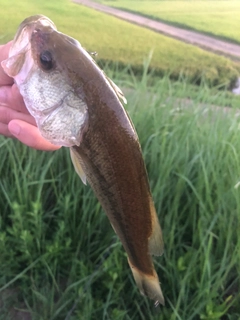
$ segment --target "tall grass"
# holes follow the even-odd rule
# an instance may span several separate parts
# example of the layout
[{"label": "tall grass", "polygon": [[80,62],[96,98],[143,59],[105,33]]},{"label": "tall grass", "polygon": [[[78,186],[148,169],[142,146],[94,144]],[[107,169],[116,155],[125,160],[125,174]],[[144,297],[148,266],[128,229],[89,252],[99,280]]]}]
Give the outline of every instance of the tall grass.
[{"label": "tall grass", "polygon": [[189,44],[165,36],[139,26],[134,25],[111,16],[72,2],[67,0],[54,0],[50,1],[46,0],[39,1],[33,0],[23,0],[19,1],[9,0],[1,0],[0,21],[0,43],[4,43],[12,39],[20,23],[27,17],[31,15],[44,14],[54,21],[59,31],[67,34],[79,40],[82,45],[89,51],[97,51],[98,54],[97,59],[114,64],[118,63],[123,67],[130,65],[141,74],[143,60],[152,50],[152,59],[150,65],[159,75],[163,75],[167,72],[172,75],[170,77],[176,80],[183,72],[192,82],[198,81],[203,75],[211,85],[219,85],[232,87],[235,83],[240,73],[240,63],[232,61],[228,58],[211,53]]},{"label": "tall grass", "polygon": [[8,319],[20,312],[27,311],[33,320],[116,319],[164,319],[178,320],[203,319],[238,319],[240,315],[239,277],[240,267],[240,145],[237,110],[223,111],[210,107],[209,101],[216,104],[220,94],[224,100],[226,93],[213,94],[206,86],[202,85],[197,96],[190,106],[186,106],[186,99],[181,98],[188,95],[188,85],[184,82],[173,85],[166,76],[149,89],[148,83],[149,79],[146,73],[139,82],[135,77],[117,83],[133,88],[126,92],[128,100],[127,108],[136,126],[142,147],[157,211],[163,228],[165,244],[165,255],[154,259],[166,300],[166,306],[158,310],[154,309],[152,302],[140,295],[133,280],[124,251],[89,186],[83,186],[73,169],[67,149],[63,148],[55,152],[46,153],[28,149],[13,140],[1,138],[0,143],[0,292],[1,319]]},{"label": "tall grass", "polygon": [[152,18],[166,22],[183,28],[191,29],[219,37],[233,42],[240,43],[240,36],[238,31],[240,27],[239,12],[240,14],[240,3],[238,0],[218,1],[213,0],[175,1],[177,0],[169,1],[148,1],[150,0],[138,1],[121,0],[115,1],[108,0],[102,1],[98,1],[104,3],[107,5],[121,8],[142,14]]}]

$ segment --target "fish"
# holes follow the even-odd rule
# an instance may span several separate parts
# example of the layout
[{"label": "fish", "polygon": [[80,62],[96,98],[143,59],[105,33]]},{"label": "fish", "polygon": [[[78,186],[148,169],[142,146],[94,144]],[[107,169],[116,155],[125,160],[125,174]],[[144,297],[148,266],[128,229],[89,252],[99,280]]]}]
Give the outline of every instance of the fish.
[{"label": "fish", "polygon": [[164,248],[162,232],[150,189],[148,177],[137,133],[131,120],[123,105],[126,101],[122,92],[113,81],[109,79],[99,67],[91,55],[81,45],[77,40],[58,31],[55,25],[48,17],[41,15],[36,15],[27,18],[20,24],[11,46],[8,58],[2,62],[2,66],[7,75],[13,78],[24,100],[26,106],[31,115],[35,118],[38,129],[44,138],[54,144],[70,148],[70,154],[75,169],[84,184],[89,184],[93,190],[123,246],[127,254],[129,265],[136,283],[141,293],[154,301],[156,305],[160,304],[164,305],[164,299],[158,276],[153,264],[152,255],[159,256],[163,254]]}]

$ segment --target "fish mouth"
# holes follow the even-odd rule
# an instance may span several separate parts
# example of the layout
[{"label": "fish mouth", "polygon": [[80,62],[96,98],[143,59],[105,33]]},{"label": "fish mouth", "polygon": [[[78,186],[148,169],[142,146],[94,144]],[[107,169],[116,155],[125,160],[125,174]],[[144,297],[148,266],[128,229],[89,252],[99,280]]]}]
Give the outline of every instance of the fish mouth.
[{"label": "fish mouth", "polygon": [[[14,78],[14,81],[18,87],[21,94],[24,98],[25,104],[29,112],[35,119],[42,136],[46,139],[54,144],[69,147],[75,145],[79,146],[82,138],[82,132],[86,129],[88,116],[86,103],[83,98],[82,100],[65,80],[59,83],[58,76],[62,79],[61,70],[55,69],[51,72],[47,72],[39,65],[41,61],[38,56],[40,51],[52,33],[57,32],[57,28],[53,22],[45,16],[37,15],[25,19],[21,24],[15,37],[7,59],[2,62],[4,70],[8,75]],[[62,34],[64,38],[70,44],[76,46],[81,46],[76,40]],[[65,88],[59,88],[60,83]],[[42,90],[38,90],[38,86],[42,87]],[[49,85],[49,79],[51,79],[51,85]],[[48,91],[44,89],[48,86]]]},{"label": "fish mouth", "polygon": [[49,27],[54,30],[55,30],[56,32],[57,28],[53,21],[51,21],[48,17],[41,15],[34,15],[36,16],[31,16],[27,18],[20,24],[19,29],[16,35],[14,40],[17,40],[18,38],[21,34],[23,29],[27,28],[27,29],[32,31],[37,28],[41,26],[44,27]]},{"label": "fish mouth", "polygon": [[[10,77],[14,77],[16,82],[24,82],[26,78],[24,75],[28,74],[33,64],[33,63],[24,64],[27,58],[31,62],[31,40],[32,34],[43,27],[49,31],[47,32],[52,32],[57,30],[55,24],[48,18],[42,15],[35,15],[37,16],[32,16],[24,20],[19,27],[18,31],[15,36],[11,47],[9,53],[8,59],[4,60],[1,64],[4,70]],[[19,79],[15,78],[17,74],[20,74]],[[25,66],[24,70],[21,70],[23,66]]]},{"label": "fish mouth", "polygon": [[9,57],[11,57],[25,50],[25,51],[29,49],[30,47],[31,37],[34,31],[36,32],[37,29],[41,29],[41,27],[48,28],[49,31],[56,31],[57,29],[54,23],[48,18],[42,15],[35,15],[37,16],[32,16],[24,20],[20,25],[18,31],[15,36],[13,42],[14,45],[10,48],[9,55]]}]

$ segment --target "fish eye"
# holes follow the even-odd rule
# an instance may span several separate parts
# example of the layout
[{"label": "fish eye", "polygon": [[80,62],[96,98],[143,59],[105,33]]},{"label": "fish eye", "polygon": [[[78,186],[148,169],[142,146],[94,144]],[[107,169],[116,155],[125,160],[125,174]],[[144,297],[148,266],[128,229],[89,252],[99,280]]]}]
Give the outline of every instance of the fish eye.
[{"label": "fish eye", "polygon": [[41,65],[44,70],[49,70],[53,68],[53,60],[51,52],[47,51],[43,51],[42,53],[41,51],[40,57],[40,61]]}]

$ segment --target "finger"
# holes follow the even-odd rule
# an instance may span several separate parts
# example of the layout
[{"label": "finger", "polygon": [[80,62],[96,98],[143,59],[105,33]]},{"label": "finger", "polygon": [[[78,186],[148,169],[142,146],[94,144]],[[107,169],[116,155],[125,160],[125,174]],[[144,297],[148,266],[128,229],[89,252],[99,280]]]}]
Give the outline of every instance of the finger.
[{"label": "finger", "polygon": [[10,49],[12,41],[8,43],[0,46],[0,86],[5,85],[9,85],[13,84],[13,79],[6,75],[2,68],[1,63],[2,61],[8,58],[9,49]]},{"label": "finger", "polygon": [[0,87],[0,104],[2,105],[6,105],[15,110],[25,113],[29,114],[29,113],[25,105],[22,97],[16,85],[14,84],[11,86],[4,86]]},{"label": "finger", "polygon": [[37,127],[21,120],[13,120],[8,124],[8,128],[11,134],[17,138],[20,141],[30,147],[36,149],[40,150],[51,151],[59,149],[61,147],[52,144],[43,138],[40,133]]},{"label": "finger", "polygon": [[16,119],[21,120],[36,126],[36,124],[35,120],[30,114],[26,114],[21,112],[16,111],[8,107],[0,105],[0,123],[8,124],[10,121]]},{"label": "finger", "polygon": [[0,123],[0,135],[3,135],[7,137],[13,137],[13,136],[10,132],[8,128],[8,125],[3,123]]}]

